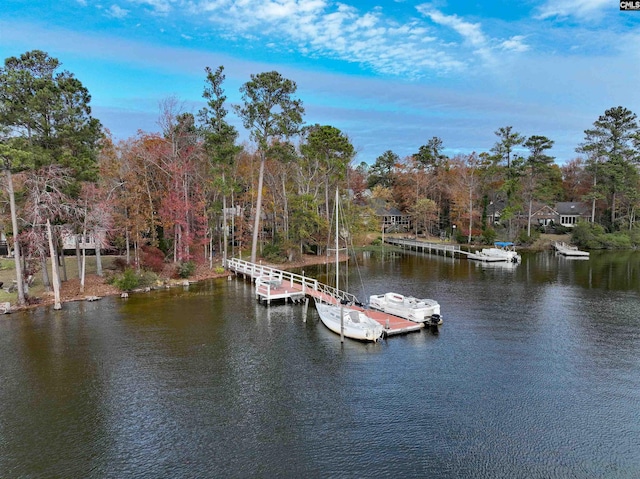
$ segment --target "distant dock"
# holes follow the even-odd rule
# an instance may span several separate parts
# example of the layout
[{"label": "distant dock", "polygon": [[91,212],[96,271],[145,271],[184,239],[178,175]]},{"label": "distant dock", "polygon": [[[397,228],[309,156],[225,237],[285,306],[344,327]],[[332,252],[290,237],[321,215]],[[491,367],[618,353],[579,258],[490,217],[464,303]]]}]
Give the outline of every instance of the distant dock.
[{"label": "distant dock", "polygon": [[579,250],[576,246],[568,245],[563,242],[555,242],[554,245],[555,248],[558,253],[565,256],[570,257],[588,258],[591,254],[588,252]]},{"label": "distant dock", "polygon": [[442,255],[446,257],[449,256],[453,258],[465,256],[471,253],[466,251],[462,251],[460,245],[427,242],[408,238],[403,239],[399,238],[385,238],[384,242],[393,245],[406,249],[417,251],[425,253]]},{"label": "distant dock", "polygon": [[241,276],[249,278],[256,284],[256,299],[268,305],[275,300],[295,302],[308,301],[308,296],[332,304],[349,303],[349,308],[362,311],[371,318],[382,324],[386,337],[418,331],[424,328],[424,323],[417,323],[383,312],[370,310],[358,305],[357,296],[327,285],[306,276],[234,258],[227,260],[226,268]]}]

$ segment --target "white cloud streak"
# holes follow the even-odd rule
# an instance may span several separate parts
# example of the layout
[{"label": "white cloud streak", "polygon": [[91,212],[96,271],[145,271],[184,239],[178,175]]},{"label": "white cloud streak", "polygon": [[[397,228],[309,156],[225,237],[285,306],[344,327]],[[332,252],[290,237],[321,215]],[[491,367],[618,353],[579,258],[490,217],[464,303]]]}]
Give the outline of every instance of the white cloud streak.
[{"label": "white cloud streak", "polygon": [[430,4],[424,4],[417,7],[419,11],[433,22],[437,24],[451,29],[463,38],[463,44],[469,46],[485,65],[491,66],[496,64],[497,59],[494,53],[496,50],[507,51],[514,53],[522,53],[528,51],[530,47],[524,42],[525,36],[521,35],[517,35],[505,40],[490,37],[485,34],[480,23],[475,23],[469,22],[456,15],[447,15],[436,9]]},{"label": "white cloud streak", "polygon": [[545,19],[553,17],[569,17],[586,18],[591,17],[595,19],[597,14],[606,8],[613,9],[618,9],[618,5],[610,0],[547,0],[539,9],[539,13],[536,18],[541,19]]},{"label": "white cloud streak", "polygon": [[380,9],[364,12],[346,4],[319,0],[195,0],[186,3],[176,0],[129,0],[134,3],[144,4],[153,8],[160,14],[166,14],[173,7],[193,16],[207,15],[210,22],[228,38],[266,39],[271,48],[287,48],[292,46],[309,58],[322,57],[358,64],[381,74],[416,78],[435,73],[443,74],[464,69],[465,63],[434,43],[435,35],[423,21],[416,17],[402,23],[383,16]]}]

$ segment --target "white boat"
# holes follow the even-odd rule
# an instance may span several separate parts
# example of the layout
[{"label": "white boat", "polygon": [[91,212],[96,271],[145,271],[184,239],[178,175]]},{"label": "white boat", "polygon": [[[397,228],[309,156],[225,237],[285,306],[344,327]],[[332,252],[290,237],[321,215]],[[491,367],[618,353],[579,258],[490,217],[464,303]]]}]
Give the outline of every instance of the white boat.
[{"label": "white boat", "polygon": [[407,296],[397,293],[390,292],[385,294],[375,295],[370,296],[369,301],[369,307],[383,312],[404,318],[417,323],[426,323],[435,325],[442,324],[443,320],[440,311],[440,306],[438,302],[432,299],[418,299],[411,296]]},{"label": "white boat", "polygon": [[[316,300],[315,305],[322,322],[328,329],[344,337],[364,341],[376,341],[382,337],[383,333],[383,326],[373,319],[368,317],[365,313],[357,309],[350,308],[346,305],[329,303]],[[336,262],[335,260],[336,280],[336,294],[338,291],[339,273],[338,269],[339,261],[339,240],[338,215],[339,201],[338,192],[336,189],[335,209],[336,227],[335,242]],[[338,303],[337,299],[334,300]]]},{"label": "white boat", "polygon": [[521,257],[515,250],[514,244],[511,242],[496,242],[493,248],[483,248],[482,250],[467,254],[468,259],[487,262],[507,262],[518,263],[521,261]]},{"label": "white boat", "polygon": [[366,341],[376,341],[382,337],[383,331],[383,325],[368,317],[364,312],[342,305],[338,305],[316,302],[316,308],[323,324],[332,331],[338,334],[342,333],[345,337],[357,340]]}]

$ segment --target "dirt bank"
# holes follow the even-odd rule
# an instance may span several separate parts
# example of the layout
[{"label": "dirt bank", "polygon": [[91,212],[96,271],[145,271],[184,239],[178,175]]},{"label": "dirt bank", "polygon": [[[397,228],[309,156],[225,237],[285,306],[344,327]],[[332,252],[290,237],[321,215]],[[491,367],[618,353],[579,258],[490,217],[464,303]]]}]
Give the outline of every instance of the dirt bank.
[{"label": "dirt bank", "polygon": [[[87,297],[102,297],[121,294],[121,290],[106,282],[106,278],[93,274],[86,274],[85,279],[84,291],[80,292],[80,278],[74,278],[62,283],[60,294],[61,303],[86,300]],[[309,265],[325,264],[327,256],[305,255],[301,260],[282,264],[271,264],[263,261],[262,264],[278,269],[287,270],[302,268]],[[200,265],[188,280],[197,282],[216,278],[225,277],[233,273],[225,272],[217,274],[215,265],[212,269],[207,265]],[[36,297],[31,298],[30,304],[20,308],[14,306],[13,310],[29,309],[44,306],[53,305],[55,301],[53,292],[46,291]],[[167,277],[160,280],[167,285],[181,285],[185,279],[171,279]]]}]

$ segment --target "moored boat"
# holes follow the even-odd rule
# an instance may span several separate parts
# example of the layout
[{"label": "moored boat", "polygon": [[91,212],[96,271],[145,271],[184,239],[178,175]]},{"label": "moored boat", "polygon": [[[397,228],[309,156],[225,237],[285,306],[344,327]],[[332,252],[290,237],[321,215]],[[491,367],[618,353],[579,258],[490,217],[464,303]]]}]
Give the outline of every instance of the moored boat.
[{"label": "moored boat", "polygon": [[348,338],[364,341],[376,341],[382,337],[383,333],[383,325],[368,317],[364,312],[341,305],[327,304],[329,303],[316,302],[316,308],[323,324],[332,331],[338,334],[342,334]]},{"label": "moored boat", "polygon": [[411,296],[407,296],[397,293],[390,292],[385,294],[375,295],[370,296],[369,301],[369,307],[383,312],[401,317],[417,323],[438,324],[442,324],[443,320],[440,311],[440,306],[438,302],[432,299],[418,299]]},{"label": "moored boat", "polygon": [[351,308],[338,302],[339,282],[339,234],[338,230],[339,206],[339,199],[338,192],[336,189],[335,206],[336,231],[335,234],[335,274],[335,295],[332,296],[336,302],[316,300],[315,305],[322,323],[330,330],[347,338],[364,341],[376,341],[382,337],[384,329],[382,325],[373,319],[368,317],[365,313],[358,309]]},{"label": "moored boat", "polygon": [[493,248],[483,248],[482,250],[467,254],[468,259],[487,262],[509,262],[518,263],[521,261],[521,257],[515,250],[515,245],[511,242],[496,242]]}]

